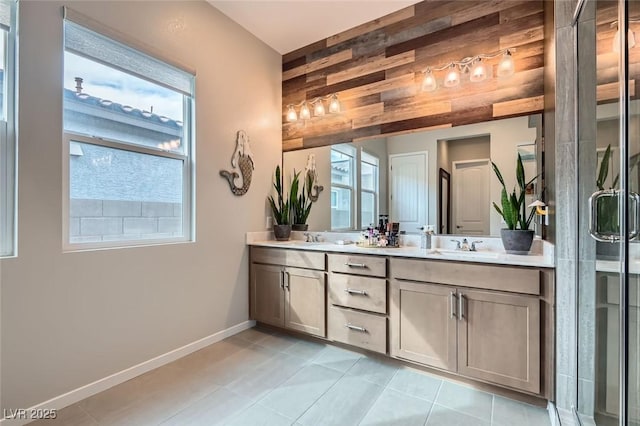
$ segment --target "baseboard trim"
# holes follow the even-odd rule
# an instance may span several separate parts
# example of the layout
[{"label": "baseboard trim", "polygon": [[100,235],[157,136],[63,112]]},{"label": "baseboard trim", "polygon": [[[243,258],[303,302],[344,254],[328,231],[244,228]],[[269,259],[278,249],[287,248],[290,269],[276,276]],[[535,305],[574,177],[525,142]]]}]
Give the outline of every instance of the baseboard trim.
[{"label": "baseboard trim", "polygon": [[[255,321],[249,320],[213,334],[126,369],[73,390],[26,409],[26,413],[41,410],[59,410],[124,382],[190,354],[205,347],[250,328],[255,327]],[[5,418],[0,419],[0,426],[22,426],[34,420],[31,419]]]}]

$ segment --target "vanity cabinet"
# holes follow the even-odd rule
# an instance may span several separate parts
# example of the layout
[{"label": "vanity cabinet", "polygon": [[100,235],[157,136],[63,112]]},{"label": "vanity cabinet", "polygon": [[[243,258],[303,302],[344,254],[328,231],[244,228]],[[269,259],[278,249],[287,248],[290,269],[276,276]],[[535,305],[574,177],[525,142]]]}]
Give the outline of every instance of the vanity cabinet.
[{"label": "vanity cabinet", "polygon": [[326,279],[324,253],[274,249],[252,248],[251,252],[250,291],[250,310],[251,318],[260,322],[290,329],[321,337],[326,337],[325,298]]},{"label": "vanity cabinet", "polygon": [[324,338],[433,368],[466,378],[553,400],[554,376],[554,269],[499,264],[479,263],[368,254],[353,254],[254,246],[250,250],[250,317],[262,323]]},{"label": "vanity cabinet", "polygon": [[[537,394],[541,392],[541,331],[540,270],[533,269],[420,260],[392,259],[390,322],[391,355],[465,376]],[[447,267],[451,268],[450,274],[442,274]]]},{"label": "vanity cabinet", "polygon": [[459,302],[458,321],[457,370],[459,374],[535,393],[540,391],[540,300],[532,296],[463,289],[457,289],[457,297]]},{"label": "vanity cabinet", "polygon": [[387,353],[387,261],[386,257],[337,254],[330,253],[328,257],[329,281],[327,317],[328,327],[328,338],[332,340],[381,353]]},{"label": "vanity cabinet", "polygon": [[449,371],[456,371],[457,365],[457,319],[455,315],[456,306],[455,289],[440,285],[394,280],[391,287],[391,356],[406,359],[422,364],[439,368]]}]

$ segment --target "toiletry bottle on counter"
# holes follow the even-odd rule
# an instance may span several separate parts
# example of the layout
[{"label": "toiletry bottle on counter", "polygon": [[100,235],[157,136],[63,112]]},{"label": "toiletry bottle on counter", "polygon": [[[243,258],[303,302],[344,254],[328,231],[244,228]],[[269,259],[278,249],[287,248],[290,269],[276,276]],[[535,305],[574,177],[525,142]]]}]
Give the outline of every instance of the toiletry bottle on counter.
[{"label": "toiletry bottle on counter", "polygon": [[420,248],[423,249],[431,249],[432,247],[432,236],[434,232],[433,229],[433,225],[426,225],[422,227],[421,241],[421,245]]}]

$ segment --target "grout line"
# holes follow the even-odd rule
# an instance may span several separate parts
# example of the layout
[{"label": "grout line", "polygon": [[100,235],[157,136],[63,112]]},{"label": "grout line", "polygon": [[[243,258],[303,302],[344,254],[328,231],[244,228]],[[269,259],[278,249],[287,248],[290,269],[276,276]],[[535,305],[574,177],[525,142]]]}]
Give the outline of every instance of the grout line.
[{"label": "grout line", "polygon": [[[293,421],[297,423],[299,419],[303,417],[312,407],[314,407],[321,398],[337,385],[337,383],[345,377],[346,373],[346,371],[342,372],[341,376],[329,387],[320,395],[316,399],[307,409]],[[332,370],[340,373],[338,370],[330,369]],[[330,367],[326,367],[324,368],[328,368]]]},{"label": "grout line", "polygon": [[99,423],[99,421],[87,410],[82,407],[80,403],[81,401],[77,402],[79,403],[74,404],[83,412],[98,425]]},{"label": "grout line", "polygon": [[440,385],[439,383],[438,389],[434,398],[434,401],[433,401],[426,420],[425,421],[424,425],[426,426],[426,425],[428,422],[429,418],[430,418],[436,404],[436,402],[439,396],[441,388],[442,388],[444,381],[445,380],[440,380]]},{"label": "grout line", "polygon": [[495,394],[492,394],[491,408],[490,419],[490,424],[493,426],[494,413],[495,405]]}]

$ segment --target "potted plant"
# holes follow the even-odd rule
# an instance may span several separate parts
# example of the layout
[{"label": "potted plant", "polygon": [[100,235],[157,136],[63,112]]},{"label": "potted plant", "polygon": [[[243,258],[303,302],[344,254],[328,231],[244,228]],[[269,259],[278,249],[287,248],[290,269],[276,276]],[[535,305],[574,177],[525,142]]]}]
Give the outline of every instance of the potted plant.
[{"label": "potted plant", "polygon": [[309,216],[312,205],[312,201],[310,197],[311,188],[313,184],[313,176],[309,174],[306,175],[306,179],[298,196],[299,186],[299,178],[300,172],[295,172],[295,169],[291,185],[289,198],[291,206],[292,229],[298,231],[306,231],[308,228],[307,220]]},{"label": "potted plant", "polygon": [[277,202],[271,194],[268,199],[272,212],[274,221],[273,230],[277,241],[285,241],[289,239],[291,231],[290,216],[290,200],[285,200],[283,187],[281,177],[280,166],[278,165],[275,172],[275,177],[273,185],[277,194]]},{"label": "potted plant", "polygon": [[537,176],[527,182],[525,176],[523,164],[520,154],[518,154],[516,169],[517,191],[515,186],[510,194],[507,192],[505,183],[501,173],[496,164],[492,162],[493,169],[498,179],[502,185],[501,200],[501,208],[494,201],[493,206],[505,221],[507,228],[501,229],[501,237],[506,252],[510,254],[528,254],[532,244],[534,231],[528,229],[535,213],[534,208],[527,214],[527,207],[525,201],[526,189],[530,184],[534,182]]},{"label": "potted plant", "polygon": [[[602,234],[609,235],[620,235],[620,227],[618,213],[618,197],[615,193],[610,197],[603,197],[597,200],[598,221],[597,226],[597,231]],[[602,242],[598,241],[596,244],[596,254],[598,259],[615,260],[619,259],[619,245],[614,243],[618,242],[613,240],[610,242]],[[599,168],[596,184],[598,191],[604,191],[606,181],[608,176],[611,153],[611,145],[609,144],[604,153]],[[608,190],[613,192],[618,184],[619,174],[613,180]]]}]

